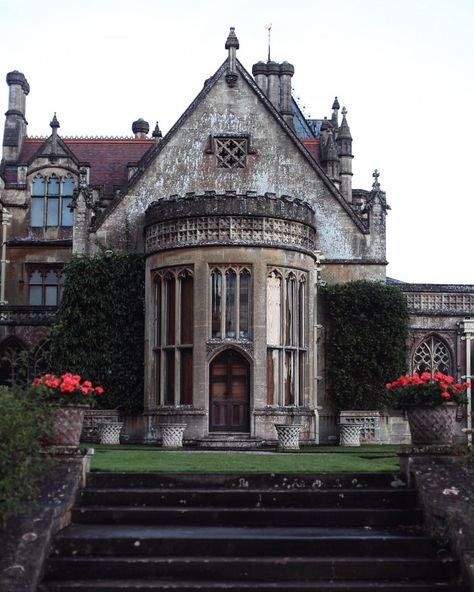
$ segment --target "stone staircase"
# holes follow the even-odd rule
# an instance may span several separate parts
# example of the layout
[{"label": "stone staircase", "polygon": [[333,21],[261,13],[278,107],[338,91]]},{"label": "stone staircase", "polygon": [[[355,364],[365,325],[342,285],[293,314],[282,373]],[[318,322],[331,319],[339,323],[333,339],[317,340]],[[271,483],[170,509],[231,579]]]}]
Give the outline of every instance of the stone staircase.
[{"label": "stone staircase", "polygon": [[382,473],[362,474],[238,474],[91,473],[72,513],[72,523],[56,535],[50,557],[45,564],[45,578],[39,589],[46,592],[133,592],[284,591],[353,592],[357,591],[410,592],[468,592],[469,588],[458,581],[460,569],[448,552],[424,533],[414,491],[406,487],[397,476]]}]

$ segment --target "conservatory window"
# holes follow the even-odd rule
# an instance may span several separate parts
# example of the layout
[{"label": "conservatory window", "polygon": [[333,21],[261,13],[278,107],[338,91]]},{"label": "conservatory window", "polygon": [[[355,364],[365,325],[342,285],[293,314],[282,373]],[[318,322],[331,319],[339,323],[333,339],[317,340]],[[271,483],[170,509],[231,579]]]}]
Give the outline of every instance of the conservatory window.
[{"label": "conservatory window", "polygon": [[435,336],[430,336],[422,341],[415,350],[413,357],[413,372],[429,372],[433,374],[438,371],[447,374],[451,374],[451,356],[447,346],[442,340]]},{"label": "conservatory window", "polygon": [[249,268],[240,266],[218,267],[212,266],[211,271],[211,338],[220,339],[249,339],[251,324],[251,274]]},{"label": "conservatory window", "polygon": [[191,267],[161,269],[156,276],[155,283],[155,367],[157,402],[161,405],[191,405],[193,401],[193,329],[194,325],[193,286],[193,275]]},{"label": "conservatory window", "polygon": [[267,281],[267,404],[283,406],[294,405],[300,406],[304,404],[305,378],[307,359],[306,328],[307,303],[306,292],[306,273],[295,270],[283,269],[273,269],[268,273]]},{"label": "conservatory window", "polygon": [[31,211],[31,227],[71,227],[73,224],[73,214],[70,208],[72,202],[75,185],[71,175],[61,178],[54,174],[48,177],[38,174],[33,181],[32,188]]}]

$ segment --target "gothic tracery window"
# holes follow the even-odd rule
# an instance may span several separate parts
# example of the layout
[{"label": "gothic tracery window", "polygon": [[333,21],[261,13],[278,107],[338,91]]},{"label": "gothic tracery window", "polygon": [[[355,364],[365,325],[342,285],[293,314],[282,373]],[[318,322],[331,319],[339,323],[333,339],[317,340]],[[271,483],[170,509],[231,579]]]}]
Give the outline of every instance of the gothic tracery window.
[{"label": "gothic tracery window", "polygon": [[61,270],[57,268],[49,268],[46,266],[34,270],[30,273],[28,285],[29,290],[28,297],[29,305],[34,306],[57,306],[61,300],[65,277]]},{"label": "gothic tracery window", "polygon": [[251,324],[251,274],[248,267],[236,266],[222,267],[212,266],[211,271],[211,337],[217,339],[249,339]]},{"label": "gothic tracery window", "polygon": [[415,350],[413,356],[413,371],[422,372],[428,372],[433,373],[437,371],[447,374],[451,374],[451,356],[448,347],[442,340],[435,336],[430,336],[422,341]]},{"label": "gothic tracery window", "polygon": [[70,206],[72,202],[75,185],[73,178],[70,174],[63,178],[53,174],[48,177],[39,174],[33,179],[32,188],[31,211],[31,227],[71,227],[73,224],[73,216]]},{"label": "gothic tracery window", "polygon": [[194,326],[193,285],[193,273],[191,268],[185,267],[160,270],[155,279],[155,295],[156,300],[155,313],[155,367],[157,402],[162,405],[191,405],[193,401],[193,330]]},{"label": "gothic tracery window", "polygon": [[272,269],[267,277],[267,404],[272,405],[286,406],[291,405],[304,406],[305,375],[307,360],[306,326],[307,304],[306,286],[307,282],[306,274],[297,270],[283,269]]}]

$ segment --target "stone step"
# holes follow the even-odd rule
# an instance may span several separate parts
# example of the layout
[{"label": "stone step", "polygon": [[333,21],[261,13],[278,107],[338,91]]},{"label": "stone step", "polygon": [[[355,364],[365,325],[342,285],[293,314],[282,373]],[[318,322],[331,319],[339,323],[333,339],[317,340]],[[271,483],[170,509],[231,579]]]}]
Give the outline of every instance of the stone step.
[{"label": "stone step", "polygon": [[101,579],[113,578],[120,579],[134,578],[138,574],[143,578],[150,578],[192,580],[197,578],[214,580],[294,581],[343,580],[395,580],[422,579],[428,581],[446,580],[455,576],[459,566],[455,561],[439,561],[431,558],[383,557],[376,556],[368,558],[343,557],[331,558],[280,555],[273,557],[217,557],[209,556],[205,559],[193,557],[66,557],[52,558],[47,561],[46,573],[48,579],[62,578]]},{"label": "stone step", "polygon": [[159,526],[155,527],[103,525],[84,525],[72,524],[57,535],[52,551],[53,555],[72,556],[160,556],[164,557],[185,555],[204,556],[232,556],[261,557],[280,554],[283,548],[290,548],[292,554],[299,556],[380,556],[441,557],[439,545],[430,537],[383,529],[345,528],[311,528],[307,527],[265,528],[214,527],[184,528]]},{"label": "stone step", "polygon": [[127,524],[162,525],[166,524],[185,525],[243,526],[260,525],[282,526],[287,525],[340,527],[345,526],[389,526],[419,524],[422,519],[421,510],[413,508],[340,508],[336,511],[332,508],[246,508],[204,507],[139,507],[117,506],[85,506],[72,509],[72,518],[75,523]]},{"label": "stone step", "polygon": [[274,591],[281,592],[398,592],[451,592],[470,592],[468,586],[460,584],[446,582],[418,581],[405,582],[369,581],[329,581],[319,580],[316,587],[315,582],[292,582],[232,581],[220,582],[198,579],[192,581],[143,579],[111,580],[63,580],[49,581],[40,586],[40,592],[115,592],[119,591],[132,592],[256,592]]},{"label": "stone step", "polygon": [[139,488],[132,490],[128,488],[88,488],[80,492],[78,505],[83,506],[87,505],[140,506],[218,506],[235,507],[239,506],[254,507],[321,507],[330,506],[334,508],[345,507],[392,507],[405,508],[413,506],[416,501],[416,492],[411,489],[331,489],[292,489],[288,490],[270,489],[217,489],[201,490],[179,489]]},{"label": "stone step", "polygon": [[87,485],[91,488],[147,488],[182,489],[186,488],[207,490],[220,488],[229,489],[315,489],[344,489],[379,488],[397,489],[407,487],[398,474],[390,473],[258,473],[248,473],[244,476],[240,473],[154,473],[150,472],[146,473],[91,472],[88,476]]}]

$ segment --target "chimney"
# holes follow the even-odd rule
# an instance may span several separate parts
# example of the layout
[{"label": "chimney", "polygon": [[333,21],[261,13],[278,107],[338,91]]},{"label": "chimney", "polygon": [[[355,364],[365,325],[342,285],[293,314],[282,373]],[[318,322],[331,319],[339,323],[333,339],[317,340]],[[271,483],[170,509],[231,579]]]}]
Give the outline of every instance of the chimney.
[{"label": "chimney", "polygon": [[148,123],[142,117],[132,123],[132,131],[136,139],[142,139],[146,138],[150,128]]},{"label": "chimney", "polygon": [[289,126],[293,127],[292,95],[291,94],[291,79],[294,73],[294,66],[287,62],[279,63],[272,61],[265,63],[261,61],[253,65],[252,69],[252,73],[258,86],[281,114]]},{"label": "chimney", "polygon": [[280,65],[280,111],[287,124],[292,127],[293,123],[293,116],[291,96],[291,79],[294,73],[294,66],[286,61]]},{"label": "chimney", "polygon": [[23,74],[15,70],[7,74],[6,81],[9,87],[9,96],[8,109],[6,113],[6,117],[3,142],[3,159],[7,162],[16,162],[20,155],[27,128],[27,122],[25,117],[26,103],[26,96],[30,90],[29,84]]}]

